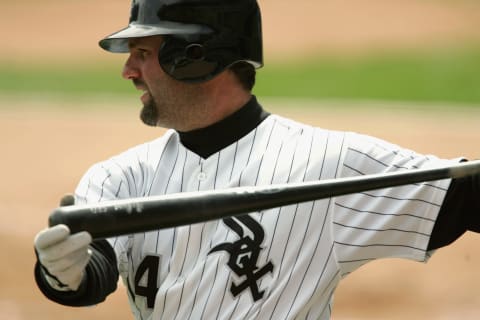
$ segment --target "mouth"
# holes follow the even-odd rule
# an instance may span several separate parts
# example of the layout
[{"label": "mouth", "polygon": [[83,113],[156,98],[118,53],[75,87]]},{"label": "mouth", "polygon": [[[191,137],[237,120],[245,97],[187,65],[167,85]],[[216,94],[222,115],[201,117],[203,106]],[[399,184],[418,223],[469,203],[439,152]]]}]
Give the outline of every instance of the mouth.
[{"label": "mouth", "polygon": [[142,92],[142,96],[141,94],[140,99],[144,104],[151,98],[151,96],[147,87],[142,82],[138,80],[134,80],[134,85],[136,89]]},{"label": "mouth", "polygon": [[142,93],[140,97],[140,99],[144,104],[148,102],[149,99],[150,101],[151,96],[147,88],[143,87],[137,87],[137,90],[141,91]]},{"label": "mouth", "polygon": [[140,99],[144,104],[148,102],[149,99],[150,101],[150,94],[146,89],[141,91],[144,93],[141,95]]}]

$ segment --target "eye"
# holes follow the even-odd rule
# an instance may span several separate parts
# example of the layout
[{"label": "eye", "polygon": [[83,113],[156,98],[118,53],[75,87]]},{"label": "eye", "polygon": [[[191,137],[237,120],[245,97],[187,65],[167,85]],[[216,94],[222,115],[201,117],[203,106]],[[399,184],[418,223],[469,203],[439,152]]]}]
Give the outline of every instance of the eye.
[{"label": "eye", "polygon": [[147,49],[141,48],[136,48],[136,56],[140,59],[144,60],[145,59],[150,55],[151,51]]},{"label": "eye", "polygon": [[149,57],[148,56],[150,53],[151,52],[145,49],[141,49],[140,52],[140,53],[142,57],[143,58]]}]

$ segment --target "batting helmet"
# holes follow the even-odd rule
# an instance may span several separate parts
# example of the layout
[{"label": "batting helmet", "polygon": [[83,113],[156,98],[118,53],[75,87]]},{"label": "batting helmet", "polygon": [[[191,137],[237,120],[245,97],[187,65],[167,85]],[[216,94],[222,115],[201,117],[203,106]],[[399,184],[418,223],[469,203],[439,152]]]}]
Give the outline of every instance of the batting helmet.
[{"label": "batting helmet", "polygon": [[159,51],[159,62],[163,70],[175,79],[187,82],[199,82],[209,80],[234,63],[242,61],[247,62],[257,68],[263,66],[263,55],[260,11],[256,0],[133,0],[128,27],[110,35],[100,41],[99,45],[104,49],[111,52],[125,53],[129,52],[128,43],[129,38],[163,35],[164,40]]}]

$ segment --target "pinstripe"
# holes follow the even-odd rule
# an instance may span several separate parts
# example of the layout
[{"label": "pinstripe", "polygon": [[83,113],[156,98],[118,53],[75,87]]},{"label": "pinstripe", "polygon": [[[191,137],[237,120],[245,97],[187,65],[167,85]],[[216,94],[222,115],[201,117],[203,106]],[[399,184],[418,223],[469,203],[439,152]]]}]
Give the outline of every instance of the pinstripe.
[{"label": "pinstripe", "polygon": [[[422,156],[416,154],[417,158],[414,157],[413,151],[409,151],[398,149],[398,147],[394,146],[396,149],[392,150],[385,147],[385,146],[378,143],[374,143],[375,148],[387,153],[382,158],[387,158],[388,154],[393,154],[395,158],[390,159],[390,163],[386,163],[385,160],[381,161],[375,158],[369,154],[363,151],[350,147],[349,149],[368,158],[372,160],[381,163],[385,167],[392,167],[398,169],[420,169],[419,162],[425,162],[431,159],[427,156]],[[430,186],[431,187],[446,191],[446,188],[426,182],[421,184]]]},{"label": "pinstripe", "polygon": [[233,170],[234,172],[235,163],[238,147],[238,140],[235,144],[235,151],[233,159],[232,169],[230,173],[230,179],[228,180],[232,180]]},{"label": "pinstripe", "polygon": [[[187,165],[188,159],[190,153],[185,148],[185,159],[182,168],[182,172],[180,182],[181,180],[180,188],[180,192],[183,192],[185,187],[185,183],[184,181],[187,175],[185,169]],[[177,244],[178,230],[176,227],[174,230],[174,234],[172,244],[172,255],[174,254],[176,245]],[[184,266],[186,256],[187,252],[185,250],[181,264],[181,267],[178,274],[180,276],[182,273]],[[167,289],[164,296],[163,310],[162,313],[163,314],[167,305],[167,302],[169,290]],[[186,234],[188,234],[187,243],[187,247],[188,249],[188,244],[190,240],[190,231]],[[171,269],[171,264],[172,260],[170,260],[169,263],[169,273]],[[187,228],[191,231],[191,226],[186,226],[182,228]]]},{"label": "pinstripe", "polygon": [[[418,183],[412,183],[412,185],[421,186],[426,186],[444,191],[447,191],[447,189],[427,182],[420,182]],[[363,176],[368,174],[357,169],[352,167],[347,164],[343,164],[343,167],[348,169],[356,173],[357,174]],[[407,168],[401,168],[404,169],[409,169]]]},{"label": "pinstripe", "polygon": [[[174,317],[175,320],[182,305],[183,293],[184,292],[185,280],[182,284],[182,289],[180,299],[176,313]],[[204,172],[204,162],[200,157],[198,162],[200,167],[200,172]],[[196,254],[196,261],[195,266],[198,262],[200,257],[200,251],[202,246],[200,245]],[[205,224],[203,224],[201,233],[200,234],[200,242],[198,243],[202,244],[203,234],[205,230]],[[198,182],[197,189],[198,192],[201,188],[200,188],[202,181],[203,180],[199,180]],[[181,272],[179,273],[183,274],[184,272],[185,260],[184,260],[182,265]],[[187,249],[185,257],[186,255],[187,257],[187,252],[191,246],[187,245]],[[203,276],[203,271],[205,267],[203,264],[202,269],[202,274]],[[190,232],[188,239],[190,243]],[[200,282],[202,277],[200,277]],[[213,158],[213,154],[211,157]]]},{"label": "pinstripe", "polygon": [[[134,291],[132,289],[131,276],[129,276],[134,274],[134,269],[133,256],[129,256],[129,260],[130,260],[129,266],[130,270],[129,271],[129,275],[126,282],[127,282],[127,287],[130,297],[131,295],[134,301],[135,299]],[[137,306],[136,309],[137,312],[136,312],[141,318],[141,320],[143,320],[142,313],[141,315],[141,311]]]},{"label": "pinstripe", "polygon": [[347,246],[364,248],[375,247],[398,247],[407,248],[420,251],[422,252],[426,251],[424,249],[412,246],[395,244],[380,244],[376,243],[368,244],[364,244],[344,243],[336,241],[335,241],[334,243],[339,245],[342,246]]},{"label": "pinstripe", "polygon": [[[136,186],[134,184],[134,188],[135,192],[132,192],[132,189],[130,179],[128,179],[129,175],[125,173],[125,168],[123,168],[121,164],[118,163],[115,159],[111,159],[111,162],[120,169],[121,172],[127,184],[128,188],[128,193],[134,196],[138,195],[137,194]],[[128,168],[129,171],[132,168]]]},{"label": "pinstripe", "polygon": [[408,167],[396,165],[395,163],[389,164],[385,163],[385,162],[370,155],[364,152],[355,149],[350,147],[349,149],[348,147],[348,151],[353,151],[351,152],[357,153],[377,163],[386,168],[390,167],[391,166],[397,169],[408,169]]},{"label": "pinstripe", "polygon": [[[180,296],[180,300],[177,306],[177,310],[173,318],[176,319],[180,308],[182,306],[182,302],[184,289],[185,281],[183,281]],[[188,232],[187,249],[185,252],[185,256],[186,258],[187,254],[189,246],[188,244],[190,243],[191,237],[191,232]],[[180,274],[184,274],[184,272],[185,262],[186,260],[185,257],[182,263],[182,266],[180,270]],[[192,227],[190,226],[187,227],[191,230]],[[168,290],[167,293],[168,295]]]},{"label": "pinstripe", "polygon": [[[237,141],[235,144],[235,148],[234,155],[232,161],[233,162],[232,167],[230,174],[229,181],[231,181],[233,176],[234,171],[237,158],[237,155],[239,142]],[[215,284],[215,280],[214,283],[212,283],[211,289],[208,295],[207,300],[202,311],[202,319],[206,309],[206,308],[208,305],[208,301],[210,300],[211,294],[213,290]],[[217,272],[219,267],[219,263],[217,258],[216,271],[215,275]],[[220,225],[220,221],[217,225],[217,229]],[[225,236],[225,240],[227,239],[228,233]]]},{"label": "pinstripe", "polygon": [[[166,194],[172,178],[175,167],[175,165],[177,162],[179,154],[179,149],[177,146],[175,154],[175,159],[173,163],[164,188],[163,193],[164,194]],[[159,171],[159,167],[162,162],[165,153],[162,153],[160,158],[157,164],[157,166],[154,172],[154,177],[156,176]],[[157,230],[156,252],[158,252],[158,248],[160,237],[160,229],[158,232]],[[155,178],[153,178],[149,188],[148,195],[151,195],[151,190],[153,185],[155,181]],[[166,144],[165,148],[167,148],[170,143],[172,138],[170,137]]]},{"label": "pinstripe", "polygon": [[[162,152],[156,166],[153,174],[153,178],[148,190],[147,195],[151,195],[152,188],[154,184],[155,180],[155,177],[157,177],[161,164],[163,164],[164,156],[167,154],[164,152]],[[171,135],[165,144],[164,149],[167,149],[172,140],[173,135]],[[170,174],[168,178],[168,181],[166,185],[164,193],[165,193],[168,188],[168,182],[170,181],[174,166],[172,166],[172,169]],[[179,148],[176,148],[176,151],[175,160],[173,164],[175,164],[178,158]],[[150,148],[146,149],[150,151]],[[147,158],[148,160],[148,156],[147,154]]]},{"label": "pinstripe", "polygon": [[[392,216],[393,214],[384,213],[380,212],[376,212],[358,209],[342,205],[337,202],[336,201],[335,206],[341,207],[355,212],[371,214],[376,215],[388,216]],[[434,222],[434,220],[429,218],[412,214],[401,213],[399,214],[395,214],[395,216],[405,216],[415,218],[417,219],[430,221]]]},{"label": "pinstripe", "polygon": [[89,179],[86,191],[83,197],[84,201],[87,202],[88,196],[88,194],[90,190],[91,184],[91,180]]},{"label": "pinstripe", "polygon": [[107,180],[111,177],[111,174],[104,168],[107,173],[106,177],[103,180],[101,184],[101,190],[100,195],[98,201],[98,202],[102,201],[103,197],[105,184]]},{"label": "pinstripe", "polygon": [[419,231],[405,230],[396,228],[382,229],[369,228],[365,228],[349,225],[342,224],[337,222],[333,222],[334,225],[337,225],[342,227],[354,229],[359,230],[370,231],[377,232],[381,232],[396,231],[406,233],[412,233],[421,235],[426,236],[428,237],[429,235],[425,233],[417,232]]},{"label": "pinstripe", "polygon": [[[273,246],[272,245],[275,240],[276,231],[277,231],[278,222],[281,216],[281,213],[284,207],[280,207],[282,208],[279,208],[279,213],[276,220],[275,225],[273,229],[272,239],[267,252],[266,256],[270,258],[270,253]],[[294,162],[292,158],[292,161],[290,161],[290,165],[286,179],[286,183],[290,182],[291,175]],[[277,159],[273,176],[274,176],[275,176],[275,171],[277,168],[279,158],[280,160],[280,155],[282,151],[283,145],[283,143],[282,143]],[[290,233],[293,226],[293,222],[290,225]],[[298,139],[296,142],[295,149],[298,147]],[[281,265],[283,261],[283,257],[281,261],[280,260],[280,265]],[[293,154],[293,158],[295,157],[295,151]],[[298,205],[296,205],[296,208],[298,208]],[[287,246],[288,244],[288,239],[287,241]],[[302,181],[304,181],[303,178]],[[294,221],[295,219],[292,220]]]},{"label": "pinstripe", "polygon": [[129,168],[130,173],[130,177],[131,176],[133,180],[133,184],[135,187],[135,195],[139,196],[139,191],[138,193],[137,185],[135,177],[135,173],[134,175],[132,168]]},{"label": "pinstripe", "polygon": [[[313,254],[307,266],[306,272],[305,272],[295,295],[295,298],[293,299],[287,314],[287,318],[289,316],[292,310],[294,303],[297,299],[299,293],[301,289],[305,284],[306,276],[312,265],[313,260],[315,256]],[[318,236],[316,246],[314,252],[317,253],[320,245],[321,238],[324,234],[324,230],[326,226],[327,216],[326,214],[323,219],[322,226]],[[326,261],[323,265],[322,271],[320,275],[317,279],[318,279],[316,286],[317,287],[322,279],[323,273],[325,271],[327,264],[330,259],[331,255],[333,251],[333,244],[332,244]],[[337,176],[340,163],[340,159],[338,159],[334,176]],[[326,212],[328,212],[332,202],[332,199],[329,198]],[[344,146],[342,141],[340,153],[342,152]],[[312,292],[310,299],[313,297],[314,292]],[[322,171],[323,173],[323,166]]]},{"label": "pinstripe", "polygon": [[[183,190],[183,183],[185,167],[186,163],[187,152],[185,149],[184,155],[185,153],[185,157],[183,159],[182,172],[180,180],[180,186],[179,184],[180,190],[181,193]],[[173,231],[173,234],[171,247],[171,251],[170,255],[173,255],[175,246],[175,242],[177,233],[177,229],[176,227]],[[169,261],[168,266],[168,272],[170,272],[171,268],[171,261]],[[173,169],[172,172],[174,171]]]},{"label": "pinstripe", "polygon": [[120,193],[121,188],[123,184],[123,181],[121,180],[115,193],[115,198],[118,198]]},{"label": "pinstripe", "polygon": [[[204,275],[206,264],[203,264],[202,267],[201,275],[197,286],[196,287],[193,299],[193,303],[191,309],[190,307],[190,312],[187,318],[189,319],[191,318],[194,307],[196,305],[198,290],[199,289],[202,282],[204,278]],[[200,258],[200,255],[199,256]]]},{"label": "pinstripe", "polygon": [[[332,256],[333,249],[333,245],[332,245],[328,254],[326,261],[324,262],[322,270],[319,275],[316,282],[315,289],[319,286],[321,280],[323,280],[323,275],[325,271],[329,261]],[[290,305],[290,307],[287,313],[287,318],[289,318],[296,300],[300,291],[300,290],[305,282],[307,273],[305,273],[301,283],[301,285],[296,293],[295,297],[292,301]],[[309,269],[313,260],[313,256],[309,263],[307,270]],[[318,239],[317,245],[317,249],[320,242],[321,233]],[[317,290],[313,290],[311,294],[310,300],[313,297],[314,293]]]},{"label": "pinstripe", "polygon": [[[190,307],[190,312],[187,318],[189,319],[191,318],[194,307],[192,307],[196,305],[198,291],[204,278],[204,273],[206,265],[207,264],[203,264],[202,267],[201,275],[197,285],[195,289],[195,293],[193,299],[193,304],[191,308]],[[217,182],[217,178],[220,161],[221,151],[216,155],[217,158],[216,167],[213,184],[215,189],[216,184]],[[202,238],[199,242],[203,243],[203,231],[205,230],[202,230]],[[210,238],[208,247],[211,248],[211,244],[212,238],[211,240]],[[197,262],[199,258],[200,260],[200,251],[197,258]]]},{"label": "pinstripe", "polygon": [[387,199],[403,201],[407,201],[411,202],[413,201],[418,202],[422,202],[436,207],[440,207],[441,205],[442,204],[437,204],[423,199],[413,198],[404,198],[396,197],[385,195],[376,195],[369,192],[361,192],[358,194],[364,195],[368,197],[375,198],[383,198]]},{"label": "pinstripe", "polygon": [[[319,294],[319,296],[323,296],[325,295],[327,290],[330,291],[332,290],[332,285],[336,284],[333,282],[336,280],[339,273],[339,271],[336,272],[336,273],[332,275],[329,281],[326,281],[327,283],[323,292]],[[329,310],[328,316],[330,316],[331,312],[331,304],[332,300],[331,299],[333,295],[333,292],[329,294],[329,298],[325,300],[329,302],[324,306],[324,307],[320,314],[323,314],[326,308],[330,309]],[[308,318],[312,308],[310,308],[309,313],[308,311],[307,318]],[[318,288],[319,283],[318,281],[317,286]]]},{"label": "pinstripe", "polygon": [[[141,182],[145,181],[145,168],[141,161],[139,156],[137,152],[136,156],[137,160],[137,165],[139,169],[140,175],[141,173],[140,180]],[[139,193],[139,196],[145,196],[145,192],[141,193]],[[133,179],[135,179],[135,176],[132,172]]]},{"label": "pinstripe", "polygon": [[[194,307],[196,304],[198,291],[204,279],[204,273],[206,265],[207,264],[203,264],[201,276],[195,291],[194,300],[193,304],[190,311],[188,318],[189,319],[192,317],[193,313]],[[213,184],[215,190],[217,182],[218,172],[220,165],[220,159],[222,152],[219,152],[217,156],[217,161],[214,178]],[[213,284],[210,288],[208,296],[209,297],[212,291],[213,287]],[[212,239],[209,240],[208,248],[212,247],[211,243]],[[215,275],[217,274],[218,268],[218,263],[217,263],[215,271]],[[217,226],[215,229],[219,227],[218,226],[219,222],[218,221],[216,222]],[[205,310],[206,309],[202,309],[202,315]],[[216,279],[216,277],[213,278]],[[233,170],[233,165],[232,168]],[[199,257],[200,259],[200,254]]]},{"label": "pinstripe", "polygon": [[[201,315],[200,319],[204,319],[204,316],[206,309],[207,304],[205,304],[203,309]],[[219,266],[218,262],[216,265],[214,279],[215,279],[214,282],[217,278],[216,275],[217,275],[219,267]],[[210,297],[214,287],[214,284],[212,284],[211,288],[208,294],[207,301],[208,301]]]},{"label": "pinstripe", "polygon": [[[261,156],[260,163],[255,180],[255,181],[254,185],[258,185],[258,178],[260,175],[260,170],[263,164],[264,157],[265,153],[264,152]],[[265,149],[268,150],[273,132],[275,128],[276,122],[275,120],[274,123],[273,122],[271,130],[269,134],[269,135]]]},{"label": "pinstripe", "polygon": [[[293,228],[297,215],[299,205],[297,204],[295,207],[294,218],[290,228],[288,236],[287,243],[284,250],[283,249],[282,257],[278,273],[280,274],[282,270],[283,262],[287,248],[289,242],[292,235]],[[288,283],[290,282],[292,274],[296,264],[291,267],[291,270],[288,276],[286,284],[283,289],[281,293],[279,294],[274,307],[271,313],[270,319],[272,319],[279,302],[286,289]],[[312,132],[312,136],[310,142],[310,146],[307,159],[305,166],[305,169],[302,181],[305,181],[310,162],[311,155],[312,151],[313,138],[314,136]],[[306,237],[306,229],[303,235],[302,240],[300,243],[299,247],[302,248]],[[307,230],[310,223],[312,211],[310,211],[310,215],[306,224],[306,228]],[[298,261],[299,256],[301,251],[298,249],[295,261]],[[313,201],[311,205],[313,209]],[[294,162],[292,160],[292,165]],[[302,132],[303,134],[303,129]]]},{"label": "pinstripe", "polygon": [[[283,145],[283,140],[278,151],[278,153],[275,159],[275,163],[274,168],[271,179],[270,184],[272,184],[275,176],[276,176],[275,173],[277,169],[279,158],[280,160],[280,155],[282,151]],[[271,244],[274,240],[276,231],[277,230],[278,222],[280,216],[279,213],[276,217],[275,225],[273,229],[272,239],[270,244],[268,247],[269,249],[266,256],[268,257],[270,256]],[[263,214],[260,219],[262,221],[264,216]],[[279,208],[280,213],[282,209],[283,208]],[[290,165],[290,169],[291,171],[291,167]]]}]

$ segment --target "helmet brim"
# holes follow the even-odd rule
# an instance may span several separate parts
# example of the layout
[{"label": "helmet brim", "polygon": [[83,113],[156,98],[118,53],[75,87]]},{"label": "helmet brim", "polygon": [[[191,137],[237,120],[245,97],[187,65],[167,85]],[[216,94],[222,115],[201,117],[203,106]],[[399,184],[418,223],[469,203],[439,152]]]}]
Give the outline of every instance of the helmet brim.
[{"label": "helmet brim", "polygon": [[175,23],[177,22],[162,21],[162,23],[153,25],[130,23],[129,26],[121,30],[110,35],[99,41],[100,47],[107,51],[115,53],[129,53],[128,40],[132,38],[145,37],[157,35],[180,35],[203,34],[207,34],[212,32],[212,29],[202,25]]}]

